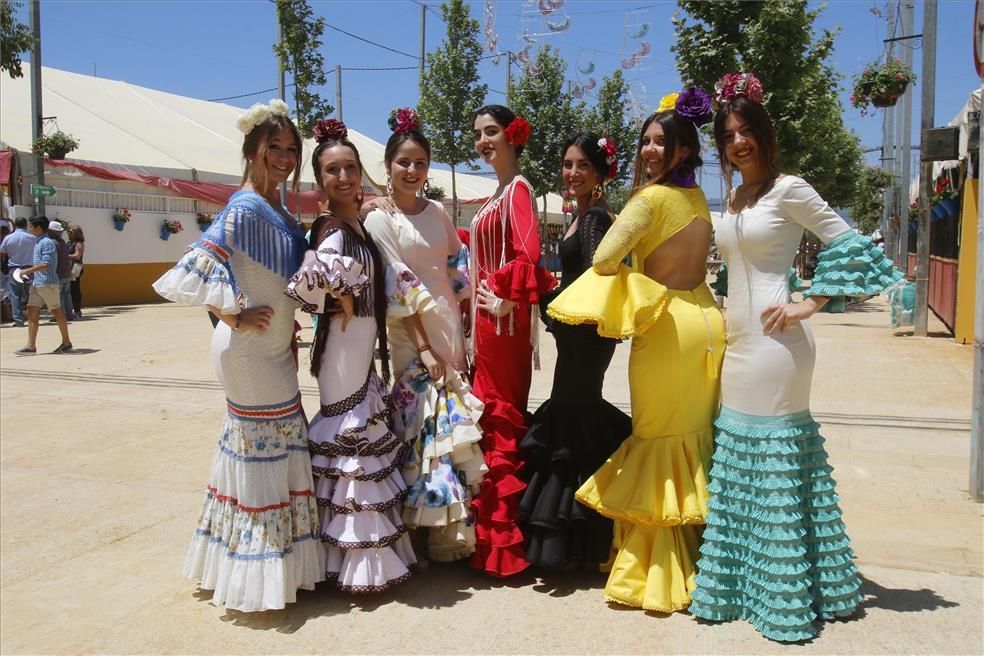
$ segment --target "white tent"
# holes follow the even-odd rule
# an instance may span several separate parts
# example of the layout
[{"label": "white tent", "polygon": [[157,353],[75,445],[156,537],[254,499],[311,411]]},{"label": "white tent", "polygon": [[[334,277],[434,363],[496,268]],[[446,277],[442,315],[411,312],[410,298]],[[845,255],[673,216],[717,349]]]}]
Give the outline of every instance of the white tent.
[{"label": "white tent", "polygon": [[[227,184],[238,183],[243,168],[239,150],[243,140],[235,122],[244,110],[234,106],[185,97],[113,80],[73,73],[44,67],[42,83],[43,115],[55,117],[58,128],[76,137],[81,146],[70,155],[71,159],[97,165],[111,165],[141,174]],[[3,99],[0,119],[0,146],[29,152],[31,143],[30,100],[30,70],[26,68],[24,77],[15,79],[0,75],[0,95]],[[467,219],[476,211],[478,202],[493,194],[497,185],[494,179],[458,172],[456,176],[458,199],[472,201],[471,206],[462,208],[462,217]],[[350,129],[350,138],[358,148],[370,179],[379,187],[385,186],[384,145]],[[314,180],[309,160],[316,142],[309,140],[305,143],[302,179],[304,189],[314,189]],[[433,168],[430,173],[431,183],[444,188],[450,204],[451,171]],[[552,193],[548,198],[548,213],[553,221],[560,222],[562,198]]]}]

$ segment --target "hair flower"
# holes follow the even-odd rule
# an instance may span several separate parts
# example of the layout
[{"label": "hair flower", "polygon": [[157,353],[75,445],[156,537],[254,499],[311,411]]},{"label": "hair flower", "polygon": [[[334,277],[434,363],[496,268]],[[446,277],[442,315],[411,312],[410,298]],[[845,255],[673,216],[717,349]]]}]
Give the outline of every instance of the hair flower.
[{"label": "hair flower", "polygon": [[681,116],[691,121],[696,126],[702,126],[710,120],[712,113],[712,104],[710,96],[700,88],[696,87],[692,87],[683,91],[678,97],[675,102],[675,110]]},{"label": "hair flower", "polygon": [[257,103],[251,106],[237,121],[237,126],[240,131],[247,135],[273,115],[285,117],[289,117],[289,109],[286,103],[280,99],[273,99],[267,104]]},{"label": "hair flower", "polygon": [[654,113],[673,110],[675,108],[677,100],[680,94],[678,93],[670,93],[663,96],[658,107],[657,108]]},{"label": "hair flower", "polygon": [[612,139],[607,137],[603,137],[598,140],[597,144],[606,157],[606,162],[609,166],[607,179],[611,179],[615,177],[618,171],[617,160],[618,151],[616,145]]},{"label": "hair flower", "polygon": [[764,90],[760,80],[753,73],[727,73],[714,84],[715,94],[715,100],[720,104],[726,103],[741,95],[756,103],[761,103],[764,97]]},{"label": "hair flower", "polygon": [[407,134],[420,128],[420,121],[419,116],[415,109],[408,107],[403,108],[395,108],[390,111],[388,122],[389,127],[394,133],[401,134]]},{"label": "hair flower", "polygon": [[314,138],[320,143],[329,140],[338,140],[347,138],[348,134],[347,128],[342,121],[335,119],[321,119],[315,125],[313,131]]},{"label": "hair flower", "polygon": [[504,130],[505,137],[507,142],[515,146],[522,146],[526,144],[531,134],[531,126],[527,120],[521,116],[516,116]]}]

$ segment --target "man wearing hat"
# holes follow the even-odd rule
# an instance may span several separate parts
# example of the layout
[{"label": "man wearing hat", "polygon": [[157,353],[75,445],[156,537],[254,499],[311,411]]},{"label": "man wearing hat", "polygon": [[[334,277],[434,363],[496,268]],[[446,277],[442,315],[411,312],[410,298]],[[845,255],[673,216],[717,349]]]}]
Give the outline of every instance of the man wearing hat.
[{"label": "man wearing hat", "polygon": [[67,319],[73,315],[71,296],[71,273],[72,261],[69,256],[68,248],[62,237],[66,228],[59,220],[49,221],[48,235],[55,243],[58,259],[58,275],[61,281],[60,294],[61,307]]},{"label": "man wearing hat", "polygon": [[34,265],[14,271],[14,276],[23,281],[27,280],[27,276],[33,276],[30,281],[30,296],[27,304],[28,322],[28,338],[26,346],[16,351],[16,355],[32,355],[37,353],[36,342],[39,326],[40,305],[46,305],[55,317],[61,334],[62,342],[52,353],[67,353],[73,348],[69,336],[67,319],[60,302],[61,280],[58,274],[58,254],[55,242],[48,236],[49,220],[44,216],[36,216],[29,219],[30,231],[37,239],[33,256]]}]

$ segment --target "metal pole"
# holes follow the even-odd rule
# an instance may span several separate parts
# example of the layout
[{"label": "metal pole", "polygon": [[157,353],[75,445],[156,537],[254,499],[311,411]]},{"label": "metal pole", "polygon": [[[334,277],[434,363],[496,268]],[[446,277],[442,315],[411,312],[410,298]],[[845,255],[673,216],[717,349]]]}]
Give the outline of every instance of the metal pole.
[{"label": "metal pole", "polygon": [[341,121],[343,118],[342,91],[342,69],[340,65],[336,64],[335,68],[336,82],[336,118]]},{"label": "metal pole", "polygon": [[[40,0],[31,0],[30,27],[32,32],[33,40],[31,55],[31,80],[32,84],[31,93],[32,142],[42,136],[43,131],[41,41],[40,18]],[[44,185],[44,156],[42,152],[34,155],[34,179],[35,185]],[[36,214],[41,215],[45,214],[45,201],[43,196],[33,193]]]},{"label": "metal pole", "polygon": [[[908,273],[909,227],[911,198],[910,193],[912,151],[912,110],[913,88],[910,84],[902,98],[902,124],[901,173],[902,184],[900,202],[900,227],[899,240],[901,257],[899,267],[904,273]],[[902,3],[901,20],[903,35],[907,36],[913,34],[914,26],[914,3],[907,1]],[[913,48],[908,44],[901,45],[903,63],[911,70],[913,62]]]},{"label": "metal pole", "polygon": [[506,80],[507,102],[512,93],[512,71],[511,67],[512,63],[512,51],[506,51],[507,63],[506,69],[507,75]]},{"label": "metal pole", "polygon": [[[974,336],[974,358],[972,428],[971,445],[971,459],[969,489],[971,496],[978,502],[984,502],[984,211],[984,178],[981,174],[981,166],[984,162],[984,138],[980,138],[978,145],[979,154],[977,171],[978,189],[976,288]],[[984,79],[982,79],[982,93],[984,93]]]},{"label": "metal pole", "polygon": [[[893,164],[895,155],[893,142],[894,136],[893,120],[894,116],[894,107],[883,111],[881,169],[892,176],[893,182],[883,190],[882,207],[882,219],[885,253],[892,261],[897,261],[897,232],[894,226],[893,217],[893,189],[894,185]],[[890,39],[897,36],[896,31],[895,8],[893,3],[889,1],[886,15],[887,29],[886,33]],[[891,57],[894,44],[894,40],[888,40],[885,45],[885,54],[886,60]]]},{"label": "metal pole", "polygon": [[[920,179],[920,202],[917,237],[916,272],[915,276],[916,292],[914,319],[914,336],[926,336],[928,331],[928,305],[930,242],[930,198],[932,187],[933,161],[922,161]],[[937,27],[937,0],[925,0],[924,6],[921,84],[922,88],[921,127],[921,158],[927,151],[925,140],[926,130],[933,128],[935,120],[936,37]]]},{"label": "metal pole", "polygon": [[418,105],[422,96],[424,84],[425,64],[426,49],[425,42],[426,5],[420,4],[420,42],[419,65],[419,86]]},{"label": "metal pole", "polygon": [[[279,75],[278,76],[278,90],[279,98],[284,101],[286,100],[285,93],[285,81],[286,63],[282,55],[278,62]],[[283,25],[280,16],[280,6],[278,2],[277,7],[278,29],[278,44],[282,44],[283,40]],[[287,187],[286,182],[282,182],[279,189],[281,202],[286,204],[287,198]],[[295,213],[299,214],[300,208],[296,206]],[[295,112],[299,108],[295,108]]]}]

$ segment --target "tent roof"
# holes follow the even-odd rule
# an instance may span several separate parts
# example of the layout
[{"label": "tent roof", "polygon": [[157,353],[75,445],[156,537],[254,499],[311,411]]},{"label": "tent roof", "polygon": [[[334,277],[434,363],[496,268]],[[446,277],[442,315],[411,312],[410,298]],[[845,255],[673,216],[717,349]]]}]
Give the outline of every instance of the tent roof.
[{"label": "tent roof", "polygon": [[[242,136],[235,124],[244,111],[239,107],[181,96],[118,81],[43,67],[42,98],[44,116],[56,116],[58,128],[78,138],[80,146],[69,158],[95,163],[111,164],[141,173],[192,179],[191,169],[197,169],[199,180],[214,182],[238,182],[242,171],[241,148]],[[14,79],[6,75],[0,76],[0,141],[3,145],[27,151],[31,145],[30,100],[31,77],[29,68],[25,68],[25,76]],[[383,159],[384,145],[350,128],[349,136],[358,149],[370,178],[379,185],[385,185],[386,175]],[[484,199],[494,193],[497,185],[494,178],[456,173],[458,197],[463,200]],[[429,177],[451,197],[451,172],[432,167]],[[316,146],[314,140],[306,140],[301,182],[315,184],[308,159]],[[549,212],[560,214],[562,199],[556,194],[551,194],[548,203]]]}]

